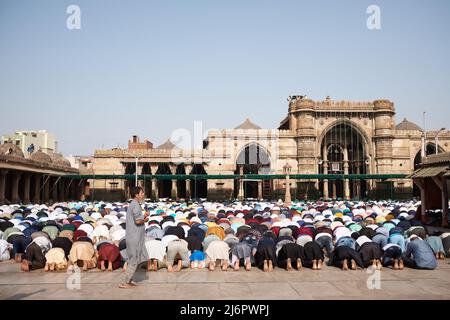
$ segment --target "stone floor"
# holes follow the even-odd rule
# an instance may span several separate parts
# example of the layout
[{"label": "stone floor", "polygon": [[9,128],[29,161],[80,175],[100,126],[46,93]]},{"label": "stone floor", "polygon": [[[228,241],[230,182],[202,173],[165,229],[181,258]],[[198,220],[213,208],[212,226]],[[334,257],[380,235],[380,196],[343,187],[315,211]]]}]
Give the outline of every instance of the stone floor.
[{"label": "stone floor", "polygon": [[[41,270],[25,273],[20,271],[19,265],[11,261],[0,263],[0,299],[102,299],[112,299],[189,300],[216,299],[230,300],[287,299],[445,299],[450,299],[450,260],[439,261],[438,269],[429,271],[406,269],[402,271],[396,271],[384,268],[380,273],[379,289],[369,289],[367,283],[369,277],[376,277],[366,270],[342,271],[333,267],[326,267],[320,271],[306,269],[302,271],[288,271],[277,269],[271,273],[265,273],[254,267],[249,273],[242,268],[240,272],[228,271],[184,270],[179,273],[169,273],[165,270],[147,273],[143,272],[139,273],[139,286],[130,290],[124,290],[117,287],[120,280],[121,271],[110,273],[95,270],[68,275],[66,272],[46,273]],[[77,284],[80,283],[80,288],[72,290]]]}]

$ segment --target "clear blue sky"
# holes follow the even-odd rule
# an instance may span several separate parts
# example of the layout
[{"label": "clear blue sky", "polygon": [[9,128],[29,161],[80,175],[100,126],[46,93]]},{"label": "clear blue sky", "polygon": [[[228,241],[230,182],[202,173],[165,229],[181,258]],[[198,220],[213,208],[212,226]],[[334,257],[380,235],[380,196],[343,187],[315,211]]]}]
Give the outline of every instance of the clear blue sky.
[{"label": "clear blue sky", "polygon": [[[202,120],[205,128],[232,128],[248,117],[264,128],[276,128],[287,112],[287,95],[307,93],[310,98],[320,100],[328,95],[337,100],[370,100],[385,98],[395,101],[398,123],[404,116],[421,125],[422,111],[428,111],[428,128],[450,127],[450,18],[450,1],[354,0],[329,1],[201,0],[122,1],[84,0],[59,1],[53,0],[0,0],[0,135],[20,130],[46,129],[56,134],[60,149],[65,154],[92,154],[95,148],[125,146],[132,133],[147,138],[156,145],[164,142],[176,128],[192,129],[194,120]],[[71,31],[66,28],[66,9],[72,3],[81,7],[81,30]],[[371,31],[366,28],[367,7],[372,4],[380,5],[382,30]]]}]

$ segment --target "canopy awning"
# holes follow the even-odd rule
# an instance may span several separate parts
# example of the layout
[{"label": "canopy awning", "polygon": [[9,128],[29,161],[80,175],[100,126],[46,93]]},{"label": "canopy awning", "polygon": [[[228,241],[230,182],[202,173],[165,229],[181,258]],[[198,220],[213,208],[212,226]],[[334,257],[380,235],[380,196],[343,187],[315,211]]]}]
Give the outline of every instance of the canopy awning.
[{"label": "canopy awning", "polygon": [[445,173],[449,167],[449,165],[440,165],[442,166],[437,166],[427,167],[421,168],[413,172],[409,177],[412,178],[426,178],[433,177],[437,176],[442,173]]}]

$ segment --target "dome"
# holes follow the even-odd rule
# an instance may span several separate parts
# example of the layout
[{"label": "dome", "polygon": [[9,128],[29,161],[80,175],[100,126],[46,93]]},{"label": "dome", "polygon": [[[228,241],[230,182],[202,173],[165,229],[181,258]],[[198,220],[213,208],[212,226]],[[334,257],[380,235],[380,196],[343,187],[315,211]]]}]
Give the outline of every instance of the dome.
[{"label": "dome", "polygon": [[243,123],[236,127],[234,128],[237,129],[243,129],[247,130],[250,129],[254,129],[258,130],[262,128],[251,122],[251,121],[248,117]]},{"label": "dome", "polygon": [[31,160],[40,162],[51,163],[53,162],[51,157],[47,154],[41,151],[38,151],[34,153],[30,156]]},{"label": "dome", "polygon": [[6,155],[24,158],[24,155],[21,149],[17,146],[12,143],[8,143],[10,142],[3,144],[0,145],[0,155]]},{"label": "dome", "polygon": [[59,165],[65,167],[71,167],[71,166],[70,162],[66,159],[60,154],[53,154],[52,158],[53,164]]},{"label": "dome", "polygon": [[156,148],[156,149],[160,149],[167,150],[177,149],[176,145],[171,142],[169,138],[166,142]]},{"label": "dome", "polygon": [[416,124],[407,120],[408,119],[404,118],[403,121],[396,125],[396,130],[415,130],[422,131],[422,128]]}]

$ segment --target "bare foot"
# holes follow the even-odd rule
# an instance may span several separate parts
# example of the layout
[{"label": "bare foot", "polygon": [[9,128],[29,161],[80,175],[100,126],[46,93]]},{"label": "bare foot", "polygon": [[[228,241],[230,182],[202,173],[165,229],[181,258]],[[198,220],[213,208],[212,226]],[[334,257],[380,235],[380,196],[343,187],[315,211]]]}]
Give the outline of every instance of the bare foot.
[{"label": "bare foot", "polygon": [[210,262],[209,265],[209,269],[210,271],[214,271],[215,269],[215,263],[214,262]]},{"label": "bare foot", "polygon": [[29,272],[29,265],[27,260],[22,260],[21,265],[21,270],[25,272]]},{"label": "bare foot", "polygon": [[347,259],[344,259],[342,263],[342,270],[348,270],[348,266]]},{"label": "bare foot", "polygon": [[173,269],[173,265],[171,264],[170,263],[167,267],[168,272],[173,272],[174,270]]},{"label": "bare foot", "polygon": [[287,271],[291,271],[292,269],[291,259],[289,257],[287,260]]},{"label": "bare foot", "polygon": [[268,271],[271,272],[273,271],[273,264],[272,260],[269,260],[268,263]]},{"label": "bare foot", "polygon": [[355,260],[351,259],[351,268],[352,270],[356,270],[357,266],[356,268],[356,264]]},{"label": "bare foot", "polygon": [[123,283],[119,285],[119,288],[124,289],[131,289],[133,286],[131,284],[127,283]]},{"label": "bare foot", "polygon": [[378,258],[377,261],[377,266],[378,270],[380,270],[381,272],[382,268],[382,264],[380,260]]},{"label": "bare foot", "polygon": [[108,261],[108,269],[107,267],[108,272],[112,272],[113,270],[113,263],[110,261]]},{"label": "bare foot", "polygon": [[50,268],[49,269],[49,265],[47,262],[44,269],[45,272],[48,272]]},{"label": "bare foot", "polygon": [[103,259],[100,263],[101,269],[101,271],[105,271],[106,270],[105,266],[105,262]]},{"label": "bare foot", "polygon": [[399,262],[399,270],[403,270],[404,268],[404,264],[402,259],[400,259]]},{"label": "bare foot", "polygon": [[55,265],[56,264],[52,263],[50,265],[50,271],[53,272],[55,271]]},{"label": "bare foot", "polygon": [[394,270],[398,270],[399,268],[399,263],[398,259],[394,259],[393,262],[393,268]]},{"label": "bare foot", "polygon": [[321,270],[323,266],[323,261],[322,260],[318,260],[317,267],[318,270]]},{"label": "bare foot", "polygon": [[245,267],[246,271],[250,271],[251,269],[251,265],[250,261],[247,261]]},{"label": "bare foot", "polygon": [[375,258],[374,260],[373,258],[372,263],[372,267],[374,270],[378,269],[377,263]]},{"label": "bare foot", "polygon": [[21,263],[22,261],[22,254],[18,253],[16,254],[15,255],[15,262],[17,263]]},{"label": "bare foot", "polygon": [[317,260],[313,260],[312,270],[313,268],[313,270],[317,270],[318,269],[317,266]]},{"label": "bare foot", "polygon": [[88,269],[88,261],[84,260],[83,261],[83,271],[87,271]]},{"label": "bare foot", "polygon": [[178,262],[177,266],[175,270],[175,272],[180,272],[182,269],[182,260],[178,260]]},{"label": "bare foot", "polygon": [[268,272],[268,261],[266,260],[264,260],[263,269],[264,272]]},{"label": "bare foot", "polygon": [[237,260],[234,265],[234,271],[239,271],[240,265],[239,264],[239,260]]},{"label": "bare foot", "polygon": [[156,271],[158,270],[158,262],[155,258],[153,261],[153,270]]},{"label": "bare foot", "polygon": [[153,270],[153,266],[151,260],[148,260],[147,263],[147,271],[149,272]]},{"label": "bare foot", "polygon": [[222,271],[227,271],[228,267],[228,262],[226,261],[224,261],[222,267]]},{"label": "bare foot", "polygon": [[297,270],[300,271],[301,271],[303,267],[302,264],[301,259],[298,258],[297,261]]}]

